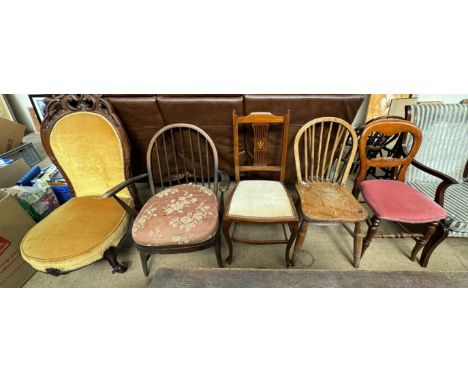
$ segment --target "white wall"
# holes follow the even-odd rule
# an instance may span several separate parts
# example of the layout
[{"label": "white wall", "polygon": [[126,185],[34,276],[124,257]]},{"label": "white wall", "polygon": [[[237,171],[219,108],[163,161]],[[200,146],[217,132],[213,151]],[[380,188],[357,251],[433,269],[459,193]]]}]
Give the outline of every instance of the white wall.
[{"label": "white wall", "polygon": [[27,94],[10,94],[6,96],[15,116],[18,122],[26,126],[26,133],[34,132],[34,126],[33,121],[28,111],[28,108],[32,108],[32,105]]},{"label": "white wall", "polygon": [[468,99],[468,94],[453,94],[455,95],[447,94],[414,94],[413,97],[417,97],[419,101],[441,101],[445,103],[458,103],[464,99]]}]

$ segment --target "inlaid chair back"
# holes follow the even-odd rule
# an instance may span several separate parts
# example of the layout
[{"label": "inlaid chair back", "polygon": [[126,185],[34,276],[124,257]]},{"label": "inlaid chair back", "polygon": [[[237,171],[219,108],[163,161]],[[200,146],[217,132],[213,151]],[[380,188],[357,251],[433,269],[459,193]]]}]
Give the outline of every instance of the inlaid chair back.
[{"label": "inlaid chair back", "polygon": [[[58,167],[65,178],[75,197],[100,195],[131,177],[130,162],[130,145],[126,134],[118,118],[114,113],[111,106],[106,100],[94,95],[66,95],[51,99],[47,106],[47,113],[41,128],[41,138],[46,151],[54,164]],[[126,199],[135,198],[136,194],[132,185],[118,192],[119,197]]]},{"label": "inlaid chair back", "polygon": [[[290,114],[289,110],[284,116],[277,116],[270,113],[260,112],[256,113],[252,113],[247,116],[239,116],[233,110],[233,127],[234,149],[235,174],[237,183],[240,181],[240,172],[245,172],[252,171],[259,172],[263,171],[276,172],[280,172],[280,180],[283,184],[285,178],[288,134]],[[239,165],[239,125],[250,125],[253,132],[253,163],[250,165]],[[280,165],[272,165],[268,163],[269,145],[269,132],[274,128],[278,128],[279,125],[282,130],[281,146],[281,154]]]},{"label": "inlaid chair back", "polygon": [[[387,118],[374,121],[368,124],[362,133],[359,144],[360,171],[355,181],[354,191],[358,191],[358,186],[361,181],[365,180],[367,174],[368,168],[372,167],[379,168],[396,168],[395,175],[396,180],[404,182],[407,169],[411,162],[415,157],[420,147],[422,140],[422,133],[420,129],[409,121],[395,118]],[[369,136],[372,136],[375,132],[387,136],[391,136],[396,134],[405,135],[411,138],[412,142],[411,147],[407,155],[399,157],[388,157],[368,158],[367,144]]]},{"label": "inlaid chair back", "polygon": [[[465,167],[468,161],[468,104],[421,104],[417,105],[411,105],[409,109],[409,115],[410,121],[420,128],[424,136],[424,140],[417,154],[415,159],[419,162],[431,168],[441,172],[453,178],[461,183],[463,180],[463,175]],[[406,177],[409,182],[434,182],[436,178],[412,166],[408,169]]]},{"label": "inlaid chair back", "polygon": [[358,139],[353,127],[348,123],[340,118],[328,117],[324,117],[315,119],[305,124],[298,132],[295,138],[294,146],[294,150],[297,178],[299,184],[310,182],[327,182],[338,183],[342,185],[346,184],[350,169],[357,150]]},{"label": "inlaid chair back", "polygon": [[211,138],[200,128],[194,125],[183,123],[178,123],[166,126],[155,134],[149,145],[147,155],[147,164],[150,187],[153,195],[167,187],[188,183],[200,184],[210,189],[216,194],[218,189],[218,156],[216,148]]}]

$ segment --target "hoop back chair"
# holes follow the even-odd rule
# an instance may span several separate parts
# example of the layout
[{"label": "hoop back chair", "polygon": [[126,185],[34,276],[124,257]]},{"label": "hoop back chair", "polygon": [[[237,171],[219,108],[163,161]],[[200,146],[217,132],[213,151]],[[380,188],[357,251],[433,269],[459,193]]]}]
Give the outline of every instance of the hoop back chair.
[{"label": "hoop back chair", "polygon": [[[374,237],[387,238],[413,238],[416,242],[411,254],[411,261],[415,260],[418,253],[426,244],[435,231],[439,221],[447,216],[446,211],[432,200],[405,182],[406,171],[416,155],[421,145],[422,139],[422,132],[418,127],[407,121],[394,118],[388,118],[369,123],[363,132],[359,146],[359,153],[361,165],[359,174],[355,181],[353,192],[357,199],[360,191],[365,201],[374,213],[368,228],[367,234],[364,239],[361,257],[369,246]],[[400,154],[392,157],[367,158],[366,141],[375,132],[388,136],[396,134],[403,136],[410,136],[412,140],[411,148],[406,152],[400,150]],[[406,231],[399,233],[384,233],[376,236],[376,232],[381,220],[387,220],[399,223],[416,224],[427,224],[424,233],[414,233]],[[378,167],[394,168],[395,179],[383,179],[365,180],[367,172],[369,167]]]},{"label": "hoop back chair", "polygon": [[294,151],[297,179],[296,187],[300,198],[302,214],[302,221],[292,257],[292,263],[301,250],[308,228],[309,223],[355,223],[354,232],[350,232],[354,238],[354,267],[359,267],[360,254],[363,240],[362,227],[367,217],[367,213],[347,187],[347,180],[357,150],[358,140],[353,127],[341,118],[327,117],[315,119],[305,124],[297,133],[294,144]]},{"label": "hoop back chair", "polygon": [[115,185],[126,181],[131,176],[130,163],[130,145],[121,123],[108,102],[96,95],[62,95],[51,99],[47,106],[46,116],[41,127],[41,139],[48,156],[61,172],[71,190],[73,198],[58,208],[31,229],[24,238],[21,244],[21,253],[26,262],[39,271],[55,275],[64,274],[90,264],[103,258],[107,259],[116,273],[126,272],[127,266],[118,263],[116,257],[117,249],[122,243],[130,224],[131,216],[121,206],[128,208],[139,202],[134,187],[127,185],[114,194],[114,198],[102,198],[101,195]]},{"label": "hoop back chair", "polygon": [[[225,191],[229,188],[229,176],[218,169],[218,154],[212,139],[200,128],[192,124],[178,123],[166,126],[155,134],[150,142],[147,153],[147,161],[148,175],[152,196],[145,204],[135,220],[132,230],[132,236],[140,253],[144,274],[148,276],[148,260],[152,254],[169,254],[198,251],[214,245],[218,266],[223,267],[220,246],[220,235]],[[221,191],[221,197],[218,203],[217,193]]]},{"label": "hoop back chair", "polygon": [[[233,117],[234,157],[236,185],[232,192],[225,211],[223,225],[223,232],[229,248],[229,255],[226,261],[231,265],[233,253],[233,242],[240,242],[252,244],[287,244],[285,256],[286,266],[290,267],[289,251],[296,237],[299,221],[295,207],[290,195],[283,183],[285,178],[289,120],[289,111],[284,116],[277,116],[270,113],[252,113],[247,116],[238,116],[234,110]],[[278,240],[254,240],[238,238],[235,234],[239,223],[256,224],[279,224],[283,226],[284,239]],[[253,134],[253,163],[249,165],[239,165],[239,124],[246,128],[251,127]],[[280,166],[269,164],[269,135],[273,129],[281,128],[281,151]],[[240,176],[241,172],[268,172],[279,173],[279,181],[265,180],[245,180],[241,181]],[[289,239],[286,232],[285,225],[289,226],[290,232]],[[229,231],[234,222],[234,228],[231,236]]]}]

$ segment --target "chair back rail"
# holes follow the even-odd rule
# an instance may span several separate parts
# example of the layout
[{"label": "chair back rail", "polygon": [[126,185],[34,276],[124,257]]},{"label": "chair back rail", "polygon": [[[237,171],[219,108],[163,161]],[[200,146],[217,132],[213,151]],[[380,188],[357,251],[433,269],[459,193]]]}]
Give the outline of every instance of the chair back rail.
[{"label": "chair back rail", "polygon": [[[463,176],[468,160],[468,104],[419,104],[409,106],[408,119],[413,123],[420,128],[424,135],[424,140],[417,154],[415,159],[421,163],[431,168],[441,172],[453,178],[459,182],[463,182]],[[434,178],[430,175],[412,166],[408,169],[406,179],[411,182],[433,182]]]},{"label": "chair back rail", "polygon": [[315,119],[305,124],[298,132],[295,138],[294,146],[294,150],[297,178],[298,183],[317,182],[327,182],[338,183],[342,185],[346,184],[350,169],[357,150],[357,145],[358,139],[353,127],[347,122],[339,118],[331,117],[324,117]]},{"label": "chair back rail", "polygon": [[[236,181],[240,182],[240,172],[259,171],[280,172],[280,180],[283,184],[285,178],[287,150],[288,134],[290,114],[289,109],[284,116],[277,116],[270,113],[262,112],[258,112],[252,113],[246,116],[238,116],[235,110],[233,113],[233,127],[234,149],[234,160]],[[250,125],[253,133],[253,146],[252,165],[239,166],[239,125]],[[270,128],[278,125],[282,125],[281,152],[281,158],[280,165],[272,165],[268,164],[268,150],[269,146],[268,141]],[[246,147],[246,152],[248,155],[248,150]]]},{"label": "chair back rail", "polygon": [[150,185],[152,194],[156,194],[159,187],[161,191],[166,187],[188,183],[200,184],[210,189],[216,194],[218,187],[218,156],[216,148],[211,138],[200,128],[191,124],[181,123],[177,123],[166,126],[155,134],[150,142],[147,153],[147,165]]},{"label": "chair back rail", "polygon": [[[356,197],[359,192],[359,183],[366,178],[367,172],[370,167],[381,168],[396,168],[395,174],[396,180],[405,181],[405,176],[409,165],[416,155],[420,147],[422,140],[422,133],[420,129],[409,121],[395,118],[387,118],[374,121],[368,124],[362,133],[359,143],[360,171],[354,182],[353,193]],[[385,157],[369,158],[367,148],[368,138],[376,133],[387,136],[392,136],[397,134],[401,137],[406,136],[412,139],[411,148],[406,156],[400,155],[396,157]]]}]

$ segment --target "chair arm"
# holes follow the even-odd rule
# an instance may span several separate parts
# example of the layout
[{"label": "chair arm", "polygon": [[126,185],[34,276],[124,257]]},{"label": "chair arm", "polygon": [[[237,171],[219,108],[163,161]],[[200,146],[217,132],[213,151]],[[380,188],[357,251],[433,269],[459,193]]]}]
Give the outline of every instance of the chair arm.
[{"label": "chair arm", "polygon": [[123,189],[127,187],[132,184],[144,179],[148,178],[148,174],[146,173],[131,178],[126,180],[118,185],[109,190],[101,195],[102,198],[107,198],[115,195]]},{"label": "chair arm", "polygon": [[222,193],[226,192],[229,188],[230,184],[230,178],[228,174],[224,171],[222,170],[218,170],[218,174],[220,178],[220,182],[218,188],[218,190],[222,192]]},{"label": "chair arm", "polygon": [[450,186],[459,183],[455,179],[439,171],[433,169],[413,159],[414,160],[410,163],[420,170],[429,174],[442,180],[442,181],[437,188],[434,200],[438,204],[443,207],[444,203],[444,197],[446,189]]}]

